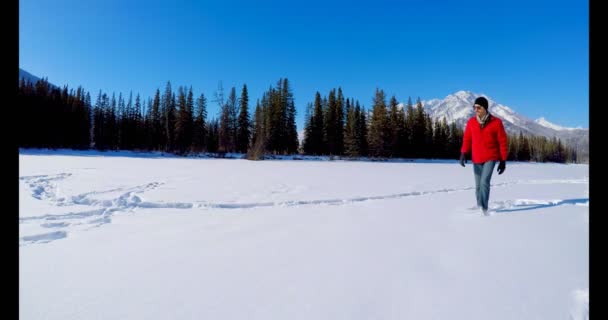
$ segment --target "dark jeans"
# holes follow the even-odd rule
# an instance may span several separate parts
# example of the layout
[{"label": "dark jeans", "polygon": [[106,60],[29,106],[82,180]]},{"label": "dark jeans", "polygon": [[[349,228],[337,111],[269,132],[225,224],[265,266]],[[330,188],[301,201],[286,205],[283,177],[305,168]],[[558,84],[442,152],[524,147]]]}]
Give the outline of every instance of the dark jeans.
[{"label": "dark jeans", "polygon": [[490,192],[490,182],[493,171],[497,161],[488,161],[481,164],[473,164],[474,173],[475,179],[476,191],[477,205],[485,211],[487,211]]}]

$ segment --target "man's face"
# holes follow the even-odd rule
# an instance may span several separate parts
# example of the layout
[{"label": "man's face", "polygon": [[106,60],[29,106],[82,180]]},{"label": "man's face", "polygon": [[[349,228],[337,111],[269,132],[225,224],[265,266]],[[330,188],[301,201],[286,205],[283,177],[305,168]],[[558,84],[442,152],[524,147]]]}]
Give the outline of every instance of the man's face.
[{"label": "man's face", "polygon": [[487,112],[485,108],[480,105],[476,104],[474,106],[476,115],[481,118],[481,117],[485,116]]}]

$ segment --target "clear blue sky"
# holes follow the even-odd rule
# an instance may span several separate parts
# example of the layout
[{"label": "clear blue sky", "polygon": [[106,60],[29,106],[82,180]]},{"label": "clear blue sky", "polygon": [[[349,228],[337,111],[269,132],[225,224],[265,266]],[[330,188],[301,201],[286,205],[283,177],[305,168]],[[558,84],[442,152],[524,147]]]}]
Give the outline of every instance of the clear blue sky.
[{"label": "clear blue sky", "polygon": [[[57,85],[83,86],[95,99],[99,90],[127,94],[130,90],[149,98],[169,80],[174,88],[180,85],[192,85],[196,97],[201,93],[211,99],[220,80],[226,92],[234,85],[239,95],[243,84],[247,84],[252,108],[265,90],[285,76],[291,81],[298,113],[297,126],[301,131],[306,104],[313,101],[316,90],[325,96],[331,88],[341,86],[345,95],[357,99],[369,109],[376,86],[400,100],[442,98],[461,89],[482,93],[532,119],[543,116],[560,125],[589,127],[589,6],[587,1],[574,0],[446,1],[372,1],[364,4],[347,1],[228,1],[126,1],[121,0],[87,1],[64,0],[54,1],[20,0],[20,67]],[[210,104],[209,117],[216,117],[217,107]]]}]

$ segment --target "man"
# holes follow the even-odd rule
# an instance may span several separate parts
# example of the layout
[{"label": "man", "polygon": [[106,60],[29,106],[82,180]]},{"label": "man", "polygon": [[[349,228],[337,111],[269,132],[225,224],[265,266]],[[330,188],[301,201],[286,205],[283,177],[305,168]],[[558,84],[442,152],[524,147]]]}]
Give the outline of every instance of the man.
[{"label": "man", "polygon": [[463,141],[461,149],[460,162],[461,166],[465,166],[466,158],[466,154],[472,151],[472,159],[475,179],[476,191],[477,205],[482,211],[484,215],[488,216],[488,205],[490,190],[490,182],[493,170],[497,161],[499,161],[497,173],[502,174],[506,167],[506,162],[508,151],[507,136],[502,121],[498,118],[491,115],[488,111],[488,100],[483,97],[479,97],[474,101],[475,114],[466,124]]}]

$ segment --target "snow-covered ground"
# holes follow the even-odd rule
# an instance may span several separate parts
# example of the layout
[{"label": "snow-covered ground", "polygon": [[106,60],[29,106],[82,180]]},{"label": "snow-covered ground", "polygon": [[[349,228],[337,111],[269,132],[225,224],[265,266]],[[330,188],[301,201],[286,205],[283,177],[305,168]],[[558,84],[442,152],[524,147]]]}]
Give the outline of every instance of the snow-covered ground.
[{"label": "snow-covered ground", "polygon": [[493,174],[490,204],[493,215],[485,218],[475,208],[473,170],[470,163],[464,169],[455,161],[384,162],[202,159],[120,154],[111,157],[95,152],[21,151],[19,160],[20,214],[19,306],[21,319],[465,319],[588,319],[589,203],[588,165],[508,163],[504,175]]}]

